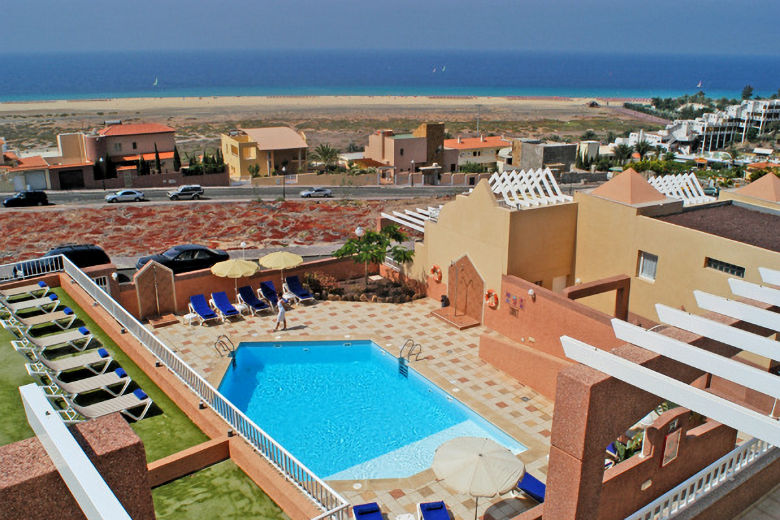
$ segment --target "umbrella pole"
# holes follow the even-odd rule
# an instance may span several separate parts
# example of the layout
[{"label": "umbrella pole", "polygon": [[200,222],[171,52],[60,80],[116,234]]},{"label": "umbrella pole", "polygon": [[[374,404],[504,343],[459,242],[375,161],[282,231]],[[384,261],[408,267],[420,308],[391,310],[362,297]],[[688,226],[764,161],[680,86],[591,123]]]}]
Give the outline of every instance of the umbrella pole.
[{"label": "umbrella pole", "polygon": [[478,518],[478,506],[479,496],[477,496],[476,499],[475,511],[475,515],[474,520],[477,520]]}]

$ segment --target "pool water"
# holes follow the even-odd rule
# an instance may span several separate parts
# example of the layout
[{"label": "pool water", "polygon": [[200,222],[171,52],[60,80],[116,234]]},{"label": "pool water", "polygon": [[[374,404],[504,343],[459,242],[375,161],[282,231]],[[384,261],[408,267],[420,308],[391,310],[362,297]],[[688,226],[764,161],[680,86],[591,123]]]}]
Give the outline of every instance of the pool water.
[{"label": "pool water", "polygon": [[370,341],[310,342],[242,343],[235,353],[235,361],[227,371],[219,387],[221,393],[318,476],[329,479],[401,478],[411,476],[430,467],[436,448],[449,439],[462,436],[489,437],[518,454],[526,448],[410,368],[408,378],[399,374],[397,359]]}]

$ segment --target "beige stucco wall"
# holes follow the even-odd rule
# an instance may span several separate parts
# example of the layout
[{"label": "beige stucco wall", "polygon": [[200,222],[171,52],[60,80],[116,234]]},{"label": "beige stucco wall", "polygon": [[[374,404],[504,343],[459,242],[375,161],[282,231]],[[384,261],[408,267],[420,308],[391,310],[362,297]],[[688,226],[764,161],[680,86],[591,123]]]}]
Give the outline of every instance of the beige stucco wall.
[{"label": "beige stucco wall", "polygon": [[486,287],[496,289],[500,287],[501,276],[506,272],[508,256],[510,209],[499,207],[486,181],[482,181],[469,195],[458,195],[455,200],[444,205],[440,211],[438,222],[425,222],[425,241],[416,243],[414,261],[409,273],[413,278],[424,279],[432,265],[440,265],[443,275],[442,283],[447,284],[447,266],[467,254],[484,280]]},{"label": "beige stucco wall", "polygon": [[443,283],[447,283],[447,267],[466,253],[484,280],[487,288],[499,289],[503,274],[511,274],[532,281],[542,280],[545,287],[551,288],[553,277],[566,275],[570,280],[573,266],[577,211],[577,206],[572,203],[517,210],[513,210],[499,205],[489,187],[487,180],[482,180],[470,195],[460,195],[441,209],[437,222],[425,222],[425,242],[416,244],[415,259],[410,273],[414,278],[423,279],[433,264],[442,267]]},{"label": "beige stucco wall", "polygon": [[[697,289],[726,297],[732,295],[727,282],[729,274],[705,267],[705,258],[710,257],[746,268],[745,280],[760,284],[758,266],[776,266],[780,260],[780,254],[771,251],[641,215],[637,208],[599,198],[581,192],[574,196],[579,205],[577,242],[575,257],[575,278],[587,282],[618,274],[632,276],[630,294],[629,311],[657,321],[654,304],[661,303],[699,313],[692,291]],[[656,279],[652,281],[637,277],[639,251],[644,251],[658,256]],[[614,294],[605,294],[580,300],[602,312],[611,313],[614,306]]]},{"label": "beige stucco wall", "polygon": [[392,165],[396,167],[396,171],[409,171],[411,167],[411,161],[415,160],[415,169],[427,162],[427,140],[423,137],[410,137],[412,138],[387,139],[392,142],[385,147],[392,158]]},{"label": "beige stucco wall", "polygon": [[508,267],[507,274],[517,276],[532,282],[542,281],[545,288],[552,289],[552,282],[555,277],[567,276],[567,285],[573,284],[573,270],[577,222],[577,206],[574,202],[526,209],[512,212],[510,216],[510,229]]},{"label": "beige stucco wall", "polygon": [[[174,132],[167,133],[146,134],[115,136],[110,136],[104,137],[106,150],[110,156],[118,156],[139,154],[154,153],[155,143],[159,152],[173,152],[175,145]],[[133,143],[136,143],[136,149],[132,147]]]},{"label": "beige stucco wall", "polygon": [[775,210],[780,210],[780,204],[770,201],[757,198],[742,194],[733,189],[721,190],[718,197],[719,200],[732,200],[756,206],[764,207]]}]

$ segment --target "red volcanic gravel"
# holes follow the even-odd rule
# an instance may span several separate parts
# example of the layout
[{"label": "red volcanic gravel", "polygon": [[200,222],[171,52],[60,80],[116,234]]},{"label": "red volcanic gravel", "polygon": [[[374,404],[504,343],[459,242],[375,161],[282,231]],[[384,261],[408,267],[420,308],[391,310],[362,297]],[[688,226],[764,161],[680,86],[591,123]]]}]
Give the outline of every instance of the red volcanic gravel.
[{"label": "red volcanic gravel", "polygon": [[[30,209],[3,212],[0,218],[2,232],[0,236],[0,264],[39,256],[54,246],[64,243],[92,243],[102,246],[110,256],[131,256],[157,252],[180,243],[200,243],[211,247],[237,248],[242,241],[257,248],[297,244],[313,244],[343,241],[352,235],[356,226],[373,227],[380,212],[398,208],[398,202],[384,201],[343,202],[339,201],[287,201],[283,202],[238,202],[234,203],[158,204],[77,208],[73,207]],[[415,201],[406,201],[404,205],[413,206]]]}]

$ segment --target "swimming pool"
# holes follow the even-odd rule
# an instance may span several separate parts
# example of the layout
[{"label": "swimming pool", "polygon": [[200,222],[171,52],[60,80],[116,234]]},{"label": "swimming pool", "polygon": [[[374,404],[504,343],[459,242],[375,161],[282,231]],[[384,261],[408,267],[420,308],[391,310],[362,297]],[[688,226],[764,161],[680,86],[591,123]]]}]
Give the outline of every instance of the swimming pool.
[{"label": "swimming pool", "polygon": [[236,363],[229,367],[219,387],[220,392],[317,475],[327,479],[404,478],[429,468],[436,448],[448,439],[463,436],[489,437],[517,453],[524,451],[525,447],[410,368],[408,378],[399,374],[397,359],[370,341],[241,343],[235,354]]}]

